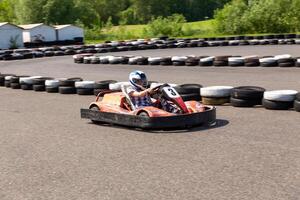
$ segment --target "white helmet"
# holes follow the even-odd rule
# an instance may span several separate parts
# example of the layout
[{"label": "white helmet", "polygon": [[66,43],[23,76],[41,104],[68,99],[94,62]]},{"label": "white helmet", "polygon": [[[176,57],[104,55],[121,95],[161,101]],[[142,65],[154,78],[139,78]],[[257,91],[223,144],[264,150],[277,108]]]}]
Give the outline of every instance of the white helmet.
[{"label": "white helmet", "polygon": [[148,85],[148,81],[146,76],[144,72],[140,71],[133,71],[135,72],[131,72],[129,76],[129,81],[132,86],[138,89],[148,88],[147,87]]}]

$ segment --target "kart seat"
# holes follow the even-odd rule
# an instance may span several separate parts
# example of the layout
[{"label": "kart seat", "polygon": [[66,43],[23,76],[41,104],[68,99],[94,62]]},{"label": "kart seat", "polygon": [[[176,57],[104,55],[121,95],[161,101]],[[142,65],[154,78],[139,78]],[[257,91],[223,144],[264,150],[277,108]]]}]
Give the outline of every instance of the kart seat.
[{"label": "kart seat", "polygon": [[134,111],[136,109],[130,98],[129,94],[127,93],[127,89],[128,85],[121,85],[121,89],[125,99],[125,103],[124,101],[123,105],[126,104],[125,107],[126,107],[128,106],[130,110]]}]

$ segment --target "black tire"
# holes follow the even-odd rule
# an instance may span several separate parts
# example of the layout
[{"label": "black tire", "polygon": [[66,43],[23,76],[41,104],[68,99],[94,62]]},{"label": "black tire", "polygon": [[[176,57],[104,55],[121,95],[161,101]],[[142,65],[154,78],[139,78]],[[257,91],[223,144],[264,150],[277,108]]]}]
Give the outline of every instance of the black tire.
[{"label": "black tire", "polygon": [[94,95],[94,89],[92,88],[77,88],[76,91],[78,95]]},{"label": "black tire", "polygon": [[220,66],[228,66],[228,61],[215,61],[214,60],[213,65],[217,67]]},{"label": "black tire", "polygon": [[278,66],[281,67],[285,68],[286,67],[295,67],[295,62],[289,62],[285,63],[279,63]]},{"label": "black tire", "polygon": [[280,65],[280,63],[291,63],[295,62],[295,59],[293,58],[282,58],[284,59],[280,59],[277,61]]},{"label": "black tire", "polygon": [[233,88],[233,89],[231,93],[231,97],[238,99],[249,100],[262,100],[265,89],[261,87],[251,86],[240,86],[242,87],[237,87]]},{"label": "black tire", "polygon": [[22,77],[29,77],[27,76],[13,76],[10,81],[12,83],[19,83],[19,81],[20,77],[24,78]]},{"label": "black tire", "polygon": [[77,81],[81,81],[84,79],[80,78],[77,78],[77,77],[75,78],[70,78],[66,80],[60,80],[59,82],[59,86],[62,87],[73,87],[75,86],[75,82]]},{"label": "black tire", "polygon": [[296,100],[300,101],[300,91],[296,96]]},{"label": "black tire", "polygon": [[203,87],[201,84],[189,83],[187,84],[181,84],[180,87],[185,88],[198,88],[196,89],[200,88],[199,89]]},{"label": "black tire", "polygon": [[227,55],[225,56],[216,56],[214,60],[215,61],[223,61],[228,62],[228,58],[232,56],[231,55]]},{"label": "black tire", "polygon": [[33,90],[33,85],[31,84],[21,84],[21,89],[24,90]]},{"label": "black tire", "polygon": [[229,61],[228,66],[235,67],[239,67],[244,66],[244,62],[230,62]]},{"label": "black tire", "polygon": [[174,61],[172,62],[173,66],[185,66],[185,61]]},{"label": "black tire", "polygon": [[44,78],[40,78],[34,79],[32,81],[33,85],[45,85],[45,81],[48,80],[52,80],[55,78],[47,77],[42,77]]},{"label": "black tire", "polygon": [[258,62],[245,62],[245,64],[244,65],[248,67],[255,67],[260,66],[260,63]]},{"label": "black tire", "polygon": [[60,80],[59,82],[59,86],[62,87],[74,87],[75,85],[75,81],[71,80]]},{"label": "black tire", "polygon": [[60,85],[59,89],[59,93],[62,94],[76,94],[76,88],[74,87],[67,87],[63,86],[62,88]]},{"label": "black tire", "polygon": [[33,85],[33,90],[37,92],[41,92],[45,91],[45,85]]},{"label": "black tire", "polygon": [[11,83],[10,85],[12,89],[21,89],[21,85],[18,83]]},{"label": "black tire", "polygon": [[300,112],[300,101],[296,100],[294,102],[294,107],[295,111]]},{"label": "black tire", "polygon": [[95,83],[94,88],[95,89],[104,89],[108,90],[109,88],[109,84],[118,82],[114,80],[105,80],[103,81],[99,81]]},{"label": "black tire", "polygon": [[272,101],[264,99],[263,99],[262,103],[263,105],[266,109],[275,110],[287,110],[293,107],[293,103],[295,102],[286,102]]},{"label": "black tire", "polygon": [[259,64],[263,67],[277,67],[278,65],[277,61],[276,63],[274,62],[269,62],[267,63],[261,63]]},{"label": "black tire", "polygon": [[45,89],[47,93],[58,93],[59,91],[58,87],[46,87]]},{"label": "black tire", "polygon": [[97,95],[103,91],[103,89],[94,89],[94,95],[97,96],[99,96]]},{"label": "black tire", "polygon": [[195,66],[199,65],[199,62],[195,61],[196,62],[186,62],[185,65],[188,66]]},{"label": "black tire", "polygon": [[10,84],[11,84],[10,81],[5,81],[4,84],[6,88],[10,88],[11,87]]},{"label": "black tire", "polygon": [[180,94],[192,94],[194,93],[200,95],[200,88],[202,88],[202,85],[196,84],[184,84],[176,87],[174,87],[176,91]]},{"label": "black tire", "polygon": [[163,61],[159,63],[161,64],[159,65],[165,66],[169,66],[173,64],[172,62]]},{"label": "black tire", "polygon": [[148,63],[150,64],[148,65],[159,65],[160,63],[160,61],[153,61]]},{"label": "black tire", "polygon": [[196,101],[200,101],[201,100],[201,96],[197,93],[193,93],[189,94],[181,94],[180,96],[182,97],[183,101],[189,101],[193,100]]},{"label": "black tire", "polygon": [[201,66],[213,66],[213,61],[203,62],[200,61],[199,64]]},{"label": "black tire", "polygon": [[230,101],[231,105],[234,107],[254,107],[256,105],[260,105],[262,104],[261,102],[263,101],[259,100],[248,100],[233,98],[231,96]]}]

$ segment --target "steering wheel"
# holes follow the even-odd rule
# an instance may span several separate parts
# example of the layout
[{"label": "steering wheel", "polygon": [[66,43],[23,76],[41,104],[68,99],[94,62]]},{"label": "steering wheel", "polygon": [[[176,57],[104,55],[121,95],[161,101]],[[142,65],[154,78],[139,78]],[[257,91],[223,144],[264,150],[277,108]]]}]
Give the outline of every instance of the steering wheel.
[{"label": "steering wheel", "polygon": [[156,100],[158,98],[157,95],[161,90],[163,88],[169,86],[166,82],[165,84],[159,85],[153,88],[152,87],[153,94],[152,92],[151,97],[155,98]]}]

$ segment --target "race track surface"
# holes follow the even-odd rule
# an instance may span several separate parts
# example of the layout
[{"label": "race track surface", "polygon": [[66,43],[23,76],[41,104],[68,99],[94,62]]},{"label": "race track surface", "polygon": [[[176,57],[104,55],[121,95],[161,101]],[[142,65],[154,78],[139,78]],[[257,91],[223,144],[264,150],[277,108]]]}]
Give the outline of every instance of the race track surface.
[{"label": "race track surface", "polygon": [[[254,108],[234,108],[230,106],[217,107],[218,126],[209,129],[198,127],[190,130],[147,132],[120,127],[93,125],[89,121],[80,119],[80,108],[85,108],[94,100],[94,96],[61,95],[9,89],[0,87],[0,200],[25,199],[88,199],[111,199],[115,200],[150,199],[198,199],[239,200],[244,199],[275,200],[300,200],[300,113],[293,111],[270,111],[260,107]],[[295,68],[199,67],[104,65],[86,65],[74,64],[71,56],[65,57],[45,58],[31,60],[0,62],[0,72],[22,75],[39,75],[57,77],[81,77],[87,80],[100,80],[113,79],[126,82],[129,72],[138,69],[146,72],[150,80],[174,83],[199,83],[205,86],[222,85],[240,86],[245,85],[262,86],[269,90],[276,89],[294,89],[300,91],[300,68]],[[177,55],[273,55],[289,53],[294,56],[300,56],[300,45],[272,46],[222,47],[154,50],[133,52],[111,53],[113,55],[137,55],[154,56]]]}]

